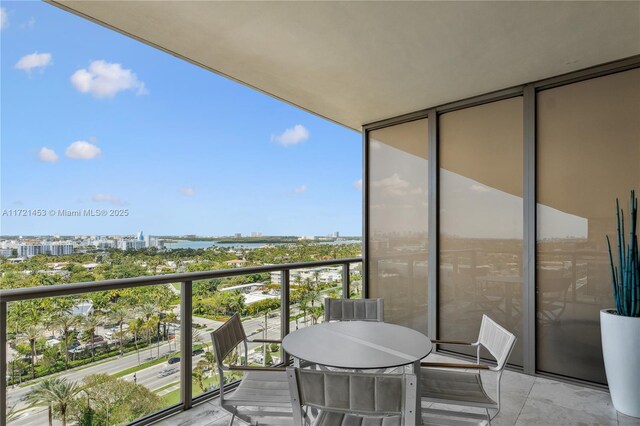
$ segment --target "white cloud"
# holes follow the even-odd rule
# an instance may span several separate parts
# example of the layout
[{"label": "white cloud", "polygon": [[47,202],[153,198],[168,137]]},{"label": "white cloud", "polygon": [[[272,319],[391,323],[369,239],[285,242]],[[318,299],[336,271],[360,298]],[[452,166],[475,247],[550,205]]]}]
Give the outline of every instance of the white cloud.
[{"label": "white cloud", "polygon": [[36,21],[34,17],[31,17],[27,22],[21,25],[20,24],[20,28],[25,29],[32,29],[35,27]]},{"label": "white cloud", "polygon": [[92,201],[97,202],[107,202],[116,205],[121,205],[126,204],[118,197],[113,195],[100,193],[98,193],[94,195],[93,194]]},{"label": "white cloud", "polygon": [[9,23],[8,16],[5,8],[0,7],[0,30],[3,30],[8,27]]},{"label": "white cloud", "polygon": [[101,149],[95,145],[91,143],[85,141],[80,140],[74,142],[68,146],[65,152],[65,156],[72,159],[81,159],[85,160],[92,159],[98,157],[101,153]]},{"label": "white cloud", "polygon": [[483,185],[478,184],[474,184],[469,187],[470,190],[481,193],[490,192],[490,189]]},{"label": "white cloud", "polygon": [[109,63],[103,60],[92,61],[87,69],[78,69],[71,77],[71,81],[74,87],[79,91],[83,93],[90,93],[97,98],[113,98],[119,91],[130,90],[135,91],[137,95],[144,95],[148,94],[144,83],[137,78],[136,74],[129,69],[124,69],[120,64],[114,63]]},{"label": "white cloud", "polygon": [[307,186],[308,185],[304,184],[300,186],[295,188],[293,191],[294,194],[302,194],[306,192],[307,192]]},{"label": "white cloud", "polygon": [[362,179],[359,179],[353,182],[353,186],[358,190],[361,191],[363,187],[363,183]]},{"label": "white cloud", "polygon": [[38,158],[41,162],[54,163],[58,161],[59,157],[54,150],[50,149],[46,147],[42,147],[39,151]]},{"label": "white cloud", "polygon": [[309,131],[302,125],[298,124],[292,128],[286,129],[282,134],[278,135],[272,135],[271,141],[279,144],[286,147],[290,145],[295,145],[304,141],[308,139],[310,135]]},{"label": "white cloud", "polygon": [[184,187],[180,189],[180,193],[185,196],[190,197],[192,197],[195,193],[195,189],[192,187]]},{"label": "white cloud", "polygon": [[39,68],[43,69],[51,64],[52,59],[52,55],[49,53],[41,53],[36,52],[24,56],[16,63],[15,68],[26,71],[26,72],[30,72],[34,69]]},{"label": "white cloud", "polygon": [[383,193],[390,195],[401,196],[406,195],[409,188],[409,183],[401,178],[397,173],[390,176],[377,181],[373,182],[373,187],[382,189]]}]

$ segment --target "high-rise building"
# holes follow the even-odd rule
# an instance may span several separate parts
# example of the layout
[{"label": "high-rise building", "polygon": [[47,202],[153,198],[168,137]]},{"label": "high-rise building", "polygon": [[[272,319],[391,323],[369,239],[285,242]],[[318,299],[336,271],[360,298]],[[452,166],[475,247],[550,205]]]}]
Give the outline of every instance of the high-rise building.
[{"label": "high-rise building", "polygon": [[41,245],[29,244],[20,244],[17,251],[18,257],[32,257],[42,253],[42,247]]},{"label": "high-rise building", "polygon": [[140,240],[122,240],[118,241],[118,249],[125,251],[128,250],[136,250],[140,249],[145,248],[145,242]]},{"label": "high-rise building", "polygon": [[39,244],[20,244],[17,251],[18,257],[32,257],[41,254],[52,255],[52,256],[73,254],[73,244],[64,242],[58,243],[43,242]]}]

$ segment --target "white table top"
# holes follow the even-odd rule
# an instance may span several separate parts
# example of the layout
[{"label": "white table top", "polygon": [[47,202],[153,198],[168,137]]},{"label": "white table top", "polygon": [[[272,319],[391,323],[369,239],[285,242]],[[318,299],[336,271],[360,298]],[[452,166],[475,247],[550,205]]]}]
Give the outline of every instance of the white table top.
[{"label": "white table top", "polygon": [[392,324],[380,322],[350,321],[343,321],[318,324],[300,329],[286,336],[283,340],[283,349],[294,357],[314,363],[327,366],[350,369],[366,369],[387,368],[411,364],[427,356],[432,351],[432,343],[425,335],[409,328]]}]

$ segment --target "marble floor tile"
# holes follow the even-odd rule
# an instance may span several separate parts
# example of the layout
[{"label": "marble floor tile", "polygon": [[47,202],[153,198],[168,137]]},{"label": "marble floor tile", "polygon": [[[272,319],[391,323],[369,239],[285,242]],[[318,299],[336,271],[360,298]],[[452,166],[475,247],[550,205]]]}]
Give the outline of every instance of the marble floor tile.
[{"label": "marble floor tile", "polygon": [[198,405],[191,409],[165,419],[155,424],[161,426],[206,426],[210,425],[219,418],[227,416],[227,413],[223,410],[214,402],[209,401]]},{"label": "marble floor tile", "polygon": [[589,414],[617,419],[617,412],[613,407],[609,393],[602,391],[556,381],[544,378],[537,378],[528,396],[528,400],[534,400],[541,403],[554,405],[576,410]]},{"label": "marble floor tile", "polygon": [[[612,405],[609,394],[605,392],[543,378],[538,378],[510,371],[504,371],[501,382],[501,411],[491,422],[492,426],[586,426],[590,425],[607,426],[640,426],[640,419],[629,417],[616,412]],[[231,416],[219,407],[218,400],[213,400],[199,405],[188,411],[163,420],[157,424],[164,426],[227,426]],[[435,416],[427,414],[423,415],[423,424],[431,426],[466,426],[487,424],[486,420],[454,417],[455,412],[484,414],[484,410],[475,408],[423,402],[421,407],[453,411],[451,416]],[[260,425],[292,426],[292,420],[283,418],[277,419],[261,416],[254,411],[250,417]],[[482,378],[490,396],[495,397],[495,375],[490,372],[482,372]],[[426,359],[435,362],[462,362],[457,359],[434,354]],[[236,419],[232,426],[246,426],[244,422]]]},{"label": "marble floor tile", "polygon": [[579,408],[574,409],[547,403],[534,399],[529,398],[525,404],[514,426],[618,426],[617,419],[606,414],[600,415],[587,412]]},{"label": "marble floor tile", "polygon": [[630,417],[618,412],[617,414],[618,422],[619,426],[640,426],[640,418]]}]

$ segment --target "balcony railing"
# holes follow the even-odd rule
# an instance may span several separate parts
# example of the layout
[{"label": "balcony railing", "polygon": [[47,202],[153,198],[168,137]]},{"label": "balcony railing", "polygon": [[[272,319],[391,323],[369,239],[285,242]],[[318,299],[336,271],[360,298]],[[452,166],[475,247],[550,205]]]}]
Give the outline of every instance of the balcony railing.
[{"label": "balcony railing", "polygon": [[[183,273],[67,284],[4,290],[0,291],[0,407],[2,411],[0,418],[0,426],[7,426],[7,319],[9,303],[36,299],[78,295],[112,290],[127,289],[167,284],[180,283],[180,396],[180,403],[168,407],[132,422],[136,425],[148,424],[175,413],[190,409],[193,404],[217,396],[219,389],[206,392],[196,396],[192,396],[192,360],[193,318],[192,305],[193,297],[192,286],[194,282],[201,280],[218,279],[253,274],[280,272],[280,333],[282,337],[289,333],[290,323],[290,271],[298,269],[334,266],[342,266],[342,297],[348,298],[350,294],[350,265],[363,262],[360,257],[309,262],[305,262],[198,272]],[[286,362],[286,356],[281,360]]]}]

